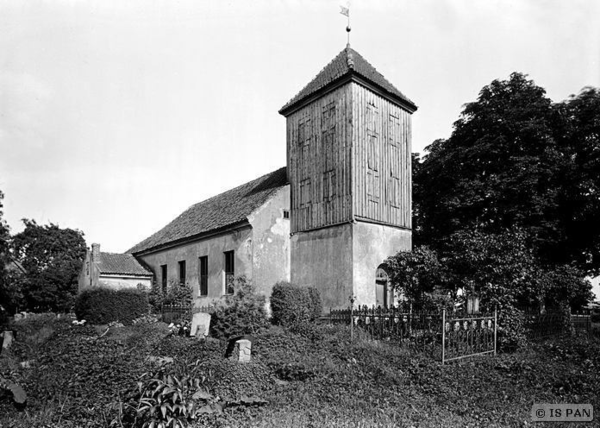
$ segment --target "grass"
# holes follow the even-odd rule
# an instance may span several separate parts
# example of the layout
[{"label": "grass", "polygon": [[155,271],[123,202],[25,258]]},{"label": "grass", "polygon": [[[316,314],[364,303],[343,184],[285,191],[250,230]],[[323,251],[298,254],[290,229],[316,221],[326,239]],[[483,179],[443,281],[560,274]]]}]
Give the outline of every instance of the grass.
[{"label": "grass", "polygon": [[[573,338],[534,344],[516,353],[477,358],[444,365],[390,343],[374,342],[361,339],[350,343],[348,330],[342,327],[315,326],[298,335],[274,326],[254,338],[252,363],[240,364],[223,359],[227,343],[216,340],[201,341],[169,335],[165,323],[146,324],[110,329],[103,337],[106,327],[72,326],[69,320],[49,318],[42,321],[26,320],[17,324],[17,339],[11,351],[0,356],[0,375],[18,381],[28,391],[29,399],[26,410],[15,409],[8,397],[0,398],[0,427],[93,427],[120,426],[120,414],[127,391],[133,389],[141,375],[158,368],[150,357],[172,357],[174,362],[162,368],[170,373],[198,377],[213,396],[235,400],[243,396],[257,396],[269,402],[266,406],[226,408],[224,415],[207,415],[198,426],[305,427],[486,427],[529,426],[531,405],[535,403],[590,403],[600,410],[600,344],[598,339]],[[31,361],[31,368],[21,368],[21,361]],[[546,425],[560,428],[560,422]]]}]

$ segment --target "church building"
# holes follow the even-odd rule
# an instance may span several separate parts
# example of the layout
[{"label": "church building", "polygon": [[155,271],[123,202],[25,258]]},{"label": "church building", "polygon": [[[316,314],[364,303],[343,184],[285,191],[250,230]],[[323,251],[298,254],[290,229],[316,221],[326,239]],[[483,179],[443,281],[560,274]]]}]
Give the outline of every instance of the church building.
[{"label": "church building", "polygon": [[307,85],[278,111],[286,118],[287,166],[257,179],[192,206],[163,228],[127,251],[153,273],[155,281],[165,287],[170,283],[187,283],[193,287],[196,306],[202,306],[233,292],[230,279],[241,274],[250,279],[258,291],[268,297],[274,284],[282,279],[301,286],[313,286],[319,288],[324,308],[346,308],[352,295],[360,305],[390,305],[393,298],[387,284],[384,260],[399,251],[411,249],[411,114],[418,108],[356,51],[348,45]]}]

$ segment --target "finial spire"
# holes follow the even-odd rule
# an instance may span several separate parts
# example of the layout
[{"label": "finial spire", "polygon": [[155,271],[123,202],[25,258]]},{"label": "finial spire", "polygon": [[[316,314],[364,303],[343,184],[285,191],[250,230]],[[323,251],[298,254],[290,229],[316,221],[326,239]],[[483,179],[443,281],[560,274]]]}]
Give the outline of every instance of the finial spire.
[{"label": "finial spire", "polygon": [[346,29],[347,35],[347,46],[349,49],[350,45],[350,31],[351,33],[350,19],[349,6],[350,8],[349,0],[346,6],[341,6],[340,4],[340,12],[341,14],[346,16],[347,18],[347,25]]}]

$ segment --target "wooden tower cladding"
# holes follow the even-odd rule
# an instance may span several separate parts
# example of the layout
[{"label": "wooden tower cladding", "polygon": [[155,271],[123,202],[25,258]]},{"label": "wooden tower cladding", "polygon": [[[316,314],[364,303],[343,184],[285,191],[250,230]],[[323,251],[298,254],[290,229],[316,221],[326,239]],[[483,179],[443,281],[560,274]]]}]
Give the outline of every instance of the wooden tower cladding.
[{"label": "wooden tower cladding", "polygon": [[357,53],[347,47],[302,91],[280,111],[287,119],[287,155],[288,175],[291,187],[291,232],[296,233],[354,221],[364,221],[411,229],[411,114],[417,108]]},{"label": "wooden tower cladding", "polygon": [[394,104],[365,87],[351,83],[352,97],[354,101],[352,114],[354,126],[352,135],[353,159],[353,212],[355,219],[374,222],[407,229],[411,229],[411,117],[408,111]]},{"label": "wooden tower cladding", "polygon": [[352,221],[352,169],[351,120],[352,108],[350,87],[346,86],[335,90],[289,116],[287,122],[288,143],[287,148],[288,177],[291,185],[291,232],[294,233]]}]

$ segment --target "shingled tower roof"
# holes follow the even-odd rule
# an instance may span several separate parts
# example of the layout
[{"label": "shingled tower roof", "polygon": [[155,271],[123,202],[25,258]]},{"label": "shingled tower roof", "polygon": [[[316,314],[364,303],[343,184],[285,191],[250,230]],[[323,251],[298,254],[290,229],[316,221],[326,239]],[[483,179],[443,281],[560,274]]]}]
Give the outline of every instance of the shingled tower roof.
[{"label": "shingled tower roof", "polygon": [[418,109],[416,105],[396,88],[365,59],[348,45],[345,49],[340,52],[332,61],[323,68],[319,74],[294,97],[280,109],[279,113],[286,116],[323,93],[335,88],[348,81],[354,80],[358,83],[374,86],[380,94],[396,104],[412,112]]}]

